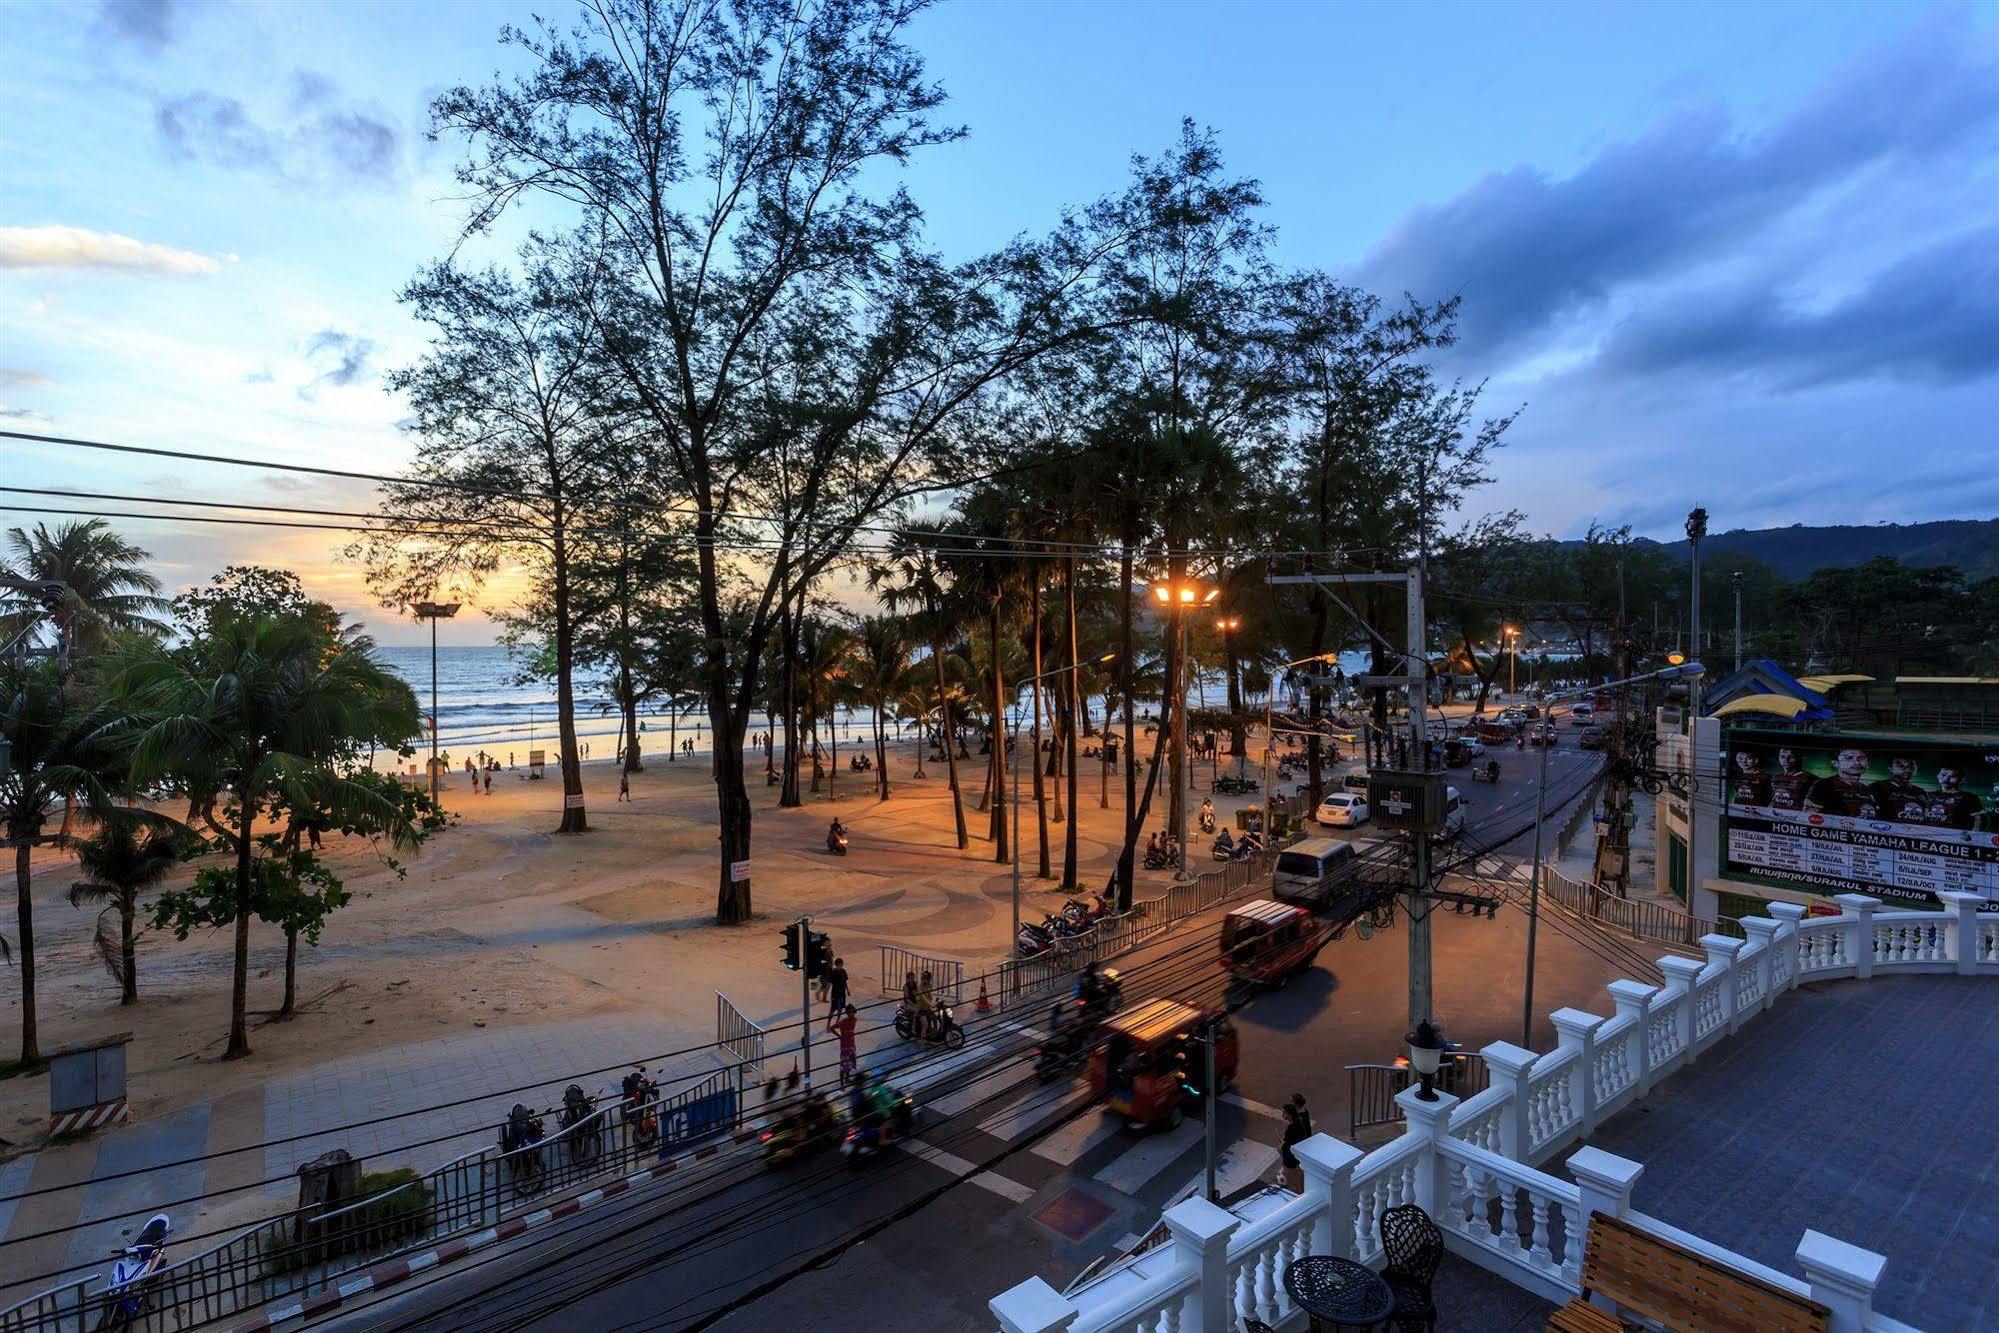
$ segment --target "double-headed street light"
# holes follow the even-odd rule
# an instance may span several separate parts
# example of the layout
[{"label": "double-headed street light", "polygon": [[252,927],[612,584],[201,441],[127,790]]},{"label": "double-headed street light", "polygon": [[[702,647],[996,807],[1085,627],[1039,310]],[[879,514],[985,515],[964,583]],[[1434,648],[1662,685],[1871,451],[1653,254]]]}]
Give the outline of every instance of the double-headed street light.
[{"label": "double-headed street light", "polygon": [[412,613],[417,620],[431,622],[431,701],[430,726],[431,733],[430,794],[434,804],[441,804],[441,777],[438,744],[437,621],[455,616],[461,604],[424,601],[413,604]]},{"label": "double-headed street light", "polygon": [[1176,816],[1181,837],[1180,862],[1175,883],[1186,883],[1192,881],[1187,818],[1187,790],[1191,780],[1186,761],[1185,690],[1184,685],[1187,655],[1186,613],[1213,604],[1221,595],[1221,590],[1190,580],[1169,580],[1154,585],[1154,594],[1159,604],[1173,615],[1178,648],[1174,655],[1174,677],[1166,683],[1172,714],[1175,785],[1177,796]]},{"label": "double-headed street light", "polygon": [[1520,631],[1515,627],[1507,625],[1504,629],[1509,655],[1509,673],[1508,696],[1514,695],[1516,689],[1515,678],[1517,663],[1517,648]]},{"label": "double-headed street light", "polygon": [[[1109,651],[1083,662],[1053,669],[1016,682],[1015,720],[1002,743],[1010,796],[1012,826],[1011,847],[1013,950],[1017,953],[1019,949],[1020,921],[1020,811],[1018,775],[1013,753],[1015,736],[1018,731],[1018,692],[1041,680],[1110,663],[1116,659],[1117,652]],[[946,744],[952,743],[952,738],[946,737]],[[1040,763],[1038,754],[1034,762]]]}]

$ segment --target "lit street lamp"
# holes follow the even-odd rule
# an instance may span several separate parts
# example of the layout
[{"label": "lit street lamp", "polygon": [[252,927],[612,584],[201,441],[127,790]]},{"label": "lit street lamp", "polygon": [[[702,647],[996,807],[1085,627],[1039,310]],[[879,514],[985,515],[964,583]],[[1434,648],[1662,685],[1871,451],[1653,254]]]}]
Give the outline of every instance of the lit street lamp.
[{"label": "lit street lamp", "polygon": [[1169,581],[1153,585],[1157,601],[1173,615],[1173,630],[1177,636],[1173,678],[1167,685],[1173,720],[1172,729],[1176,815],[1180,836],[1180,865],[1174,882],[1185,883],[1192,880],[1187,818],[1187,789],[1190,784],[1185,747],[1185,676],[1187,652],[1186,612],[1212,604],[1220,595],[1220,589],[1206,587],[1189,579],[1176,583]]},{"label": "lit street lamp", "polygon": [[438,747],[437,621],[455,616],[460,603],[417,602],[412,609],[415,619],[429,621],[431,628],[431,706],[430,719],[431,741],[431,756],[429,766],[431,798],[434,804],[441,804],[441,778]]},{"label": "lit street lamp", "polygon": [[1517,650],[1519,630],[1511,626],[1505,626],[1504,631],[1506,636],[1509,655],[1509,672],[1508,695],[1512,696],[1516,691],[1515,677],[1517,662]]}]

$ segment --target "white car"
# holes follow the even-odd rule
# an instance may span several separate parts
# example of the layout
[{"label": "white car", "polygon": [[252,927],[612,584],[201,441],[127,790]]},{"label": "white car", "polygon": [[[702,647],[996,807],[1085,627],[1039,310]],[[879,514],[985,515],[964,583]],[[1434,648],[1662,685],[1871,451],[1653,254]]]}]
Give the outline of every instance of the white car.
[{"label": "white car", "polygon": [[1577,723],[1586,724],[1594,722],[1595,718],[1595,710],[1592,704],[1585,702],[1579,702],[1572,707],[1569,714]]},{"label": "white car", "polygon": [[1364,795],[1344,792],[1336,792],[1327,796],[1318,807],[1315,817],[1320,824],[1330,827],[1355,827],[1365,823],[1371,814]]}]

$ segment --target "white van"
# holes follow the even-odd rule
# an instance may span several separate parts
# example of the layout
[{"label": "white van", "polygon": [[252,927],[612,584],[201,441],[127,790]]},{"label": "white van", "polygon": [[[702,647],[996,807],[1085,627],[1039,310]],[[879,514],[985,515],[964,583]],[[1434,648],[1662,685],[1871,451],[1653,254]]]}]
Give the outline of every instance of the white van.
[{"label": "white van", "polygon": [[1466,821],[1466,803],[1457,788],[1448,786],[1444,815],[1438,836],[1448,839],[1456,837],[1463,831]]},{"label": "white van", "polygon": [[1335,886],[1352,874],[1355,852],[1352,844],[1331,838],[1304,840],[1283,850],[1276,860],[1272,893],[1277,900],[1308,905],[1323,897]]}]

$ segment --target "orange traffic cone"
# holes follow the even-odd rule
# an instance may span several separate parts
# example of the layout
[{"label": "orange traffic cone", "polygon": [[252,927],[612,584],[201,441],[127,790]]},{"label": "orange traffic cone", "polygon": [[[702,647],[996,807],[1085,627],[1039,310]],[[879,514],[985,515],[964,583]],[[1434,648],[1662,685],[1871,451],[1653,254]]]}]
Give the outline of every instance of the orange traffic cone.
[{"label": "orange traffic cone", "polygon": [[975,1011],[981,1013],[990,1012],[991,1006],[985,981],[982,977],[975,1003]]}]

